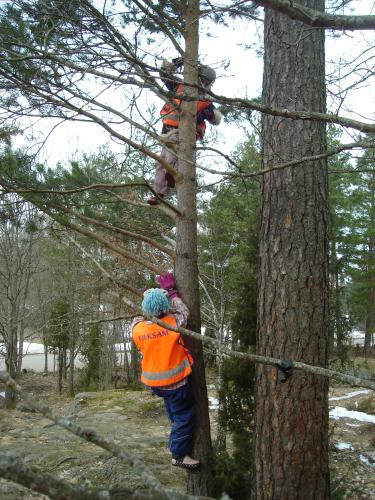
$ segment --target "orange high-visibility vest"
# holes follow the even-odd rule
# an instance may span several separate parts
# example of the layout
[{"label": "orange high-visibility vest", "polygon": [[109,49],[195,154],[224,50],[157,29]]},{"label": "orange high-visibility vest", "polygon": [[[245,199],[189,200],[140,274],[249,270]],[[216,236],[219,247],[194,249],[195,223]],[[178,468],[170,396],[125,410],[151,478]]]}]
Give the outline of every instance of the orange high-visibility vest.
[{"label": "orange high-visibility vest", "polygon": [[[189,375],[192,371],[191,366],[193,362],[192,357],[184,346],[180,333],[172,331],[149,321],[142,321],[134,326],[132,332],[132,337],[134,342],[142,353],[142,368],[141,381],[148,386],[166,386],[177,383]],[[174,316],[168,315],[160,319],[174,327],[177,325]]]},{"label": "orange high-visibility vest", "polygon": [[[178,128],[180,120],[180,111],[181,99],[175,98],[173,100],[175,107],[171,106],[169,103],[165,103],[163,107],[160,112],[160,114],[163,118],[162,117],[163,124]],[[198,138],[203,139],[206,129],[206,125],[204,121],[196,124]],[[211,103],[211,101],[197,101],[197,113],[207,108]],[[183,94],[183,85],[179,84],[177,88],[176,94]]]}]

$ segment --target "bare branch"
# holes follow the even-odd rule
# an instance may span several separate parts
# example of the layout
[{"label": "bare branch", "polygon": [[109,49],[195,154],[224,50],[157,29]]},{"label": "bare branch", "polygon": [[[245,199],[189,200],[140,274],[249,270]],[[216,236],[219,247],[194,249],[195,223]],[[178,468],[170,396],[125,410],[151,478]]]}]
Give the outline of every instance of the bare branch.
[{"label": "bare branch", "polygon": [[292,111],[292,110],[277,108],[263,104],[258,101],[239,98],[230,98],[216,94],[211,91],[206,91],[213,99],[216,102],[224,104],[230,104],[237,107],[251,109],[262,113],[286,118],[303,120],[318,121],[322,121],[326,123],[334,124],[335,123],[344,127],[352,128],[360,131],[364,133],[375,133],[375,124],[366,123],[333,114],[298,110]]},{"label": "bare branch", "polygon": [[0,476],[11,481],[22,485],[28,488],[48,496],[56,500],[65,500],[68,498],[72,500],[103,500],[112,498],[108,490],[95,491],[78,485],[71,484],[63,479],[59,479],[49,474],[37,472],[29,468],[20,460],[10,455],[0,456]]},{"label": "bare branch", "polygon": [[70,209],[66,208],[60,208],[64,213],[68,213],[79,219],[88,223],[96,225],[104,228],[114,232],[137,240],[142,241],[167,254],[173,258],[175,255],[173,251],[168,248],[161,245],[154,240],[150,238],[140,234],[136,233],[114,226],[103,221],[82,215]]},{"label": "bare branch", "polygon": [[195,497],[178,493],[178,492],[166,490],[150,470],[139,458],[119,447],[113,440],[104,438],[95,431],[81,427],[69,419],[57,416],[48,406],[35,400],[32,396],[24,391],[7,373],[2,371],[0,374],[0,381],[4,383],[15,393],[28,403],[29,406],[51,420],[57,425],[63,428],[81,438],[102,448],[126,463],[130,463],[136,471],[152,491],[156,494],[156,498],[162,500],[172,500],[176,499],[187,500],[193,500]]},{"label": "bare branch", "polygon": [[337,30],[371,30],[375,29],[375,15],[336,15],[329,14],[309,8],[300,4],[292,2],[288,0],[251,0],[256,4],[282,13],[288,16],[289,18],[303,22],[303,23],[317,28],[321,28]]},{"label": "bare branch", "polygon": [[[148,317],[146,318],[170,330],[181,333],[207,344],[211,344],[223,354],[240,359],[245,359],[257,363],[265,364],[277,367],[281,364],[282,360],[280,359],[257,355],[255,354],[232,350],[216,340],[210,337],[202,335],[198,333],[181,327],[179,328],[172,327],[166,323],[155,317]],[[301,362],[293,360],[293,368],[302,371],[335,379],[346,383],[352,386],[364,387],[375,391],[375,381],[364,379],[321,367],[311,365]]]},{"label": "bare branch", "polygon": [[151,263],[140,258],[124,250],[120,247],[108,241],[108,239],[102,236],[97,233],[72,223],[40,204],[33,201],[34,204],[42,211],[48,215],[54,220],[63,226],[68,228],[79,234],[83,235],[93,240],[98,242],[106,248],[119,255],[138,264],[142,267],[150,270],[156,274],[161,274],[162,270]]},{"label": "bare branch", "polygon": [[[343,151],[350,150],[357,148],[368,149],[375,149],[375,142],[374,144],[366,142],[356,142],[354,143],[344,144],[320,154],[301,158],[273,166],[266,169],[263,169],[256,172],[224,172],[203,167],[198,165],[197,168],[216,175],[220,175],[233,178],[237,177],[246,178],[256,177],[273,171],[287,168],[297,166],[303,163],[326,158],[338,154]],[[240,170],[239,166],[232,161],[231,164],[233,164]],[[346,170],[342,172],[347,172]]]},{"label": "bare branch", "polygon": [[114,276],[105,269],[98,261],[79,244],[75,239],[68,235],[69,240],[87,257],[91,260],[100,271],[112,282],[117,286],[121,288],[129,291],[141,299],[143,297],[143,293],[139,290],[125,283]]}]

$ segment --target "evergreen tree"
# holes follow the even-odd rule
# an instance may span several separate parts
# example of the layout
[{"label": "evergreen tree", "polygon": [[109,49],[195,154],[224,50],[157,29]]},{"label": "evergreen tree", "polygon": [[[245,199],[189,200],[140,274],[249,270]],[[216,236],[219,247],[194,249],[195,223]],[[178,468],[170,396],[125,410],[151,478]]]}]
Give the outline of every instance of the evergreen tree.
[{"label": "evergreen tree", "polygon": [[352,204],[352,224],[348,231],[348,239],[354,244],[355,249],[350,268],[351,283],[350,288],[350,306],[354,319],[364,325],[365,335],[365,354],[368,354],[369,350],[374,344],[375,320],[375,175],[373,169],[375,156],[373,150],[369,150],[358,160],[357,165],[358,172],[353,180],[350,196]]},{"label": "evergreen tree", "polygon": [[99,324],[95,324],[90,327],[82,345],[80,352],[85,361],[85,365],[80,375],[79,383],[87,390],[94,390],[98,388],[100,369],[100,356],[103,343],[101,336],[101,329]]},{"label": "evergreen tree", "polygon": [[[203,301],[204,321],[217,335],[218,339],[237,350],[244,351],[255,347],[255,339],[257,319],[257,299],[259,271],[259,181],[256,177],[248,178],[237,178],[215,189],[208,204],[202,204],[200,244],[200,272],[204,286]],[[254,364],[247,362],[240,362],[227,358],[223,359],[218,352],[217,357],[218,381],[218,395],[219,399],[215,465],[215,490],[217,494],[225,490],[234,499],[248,498],[252,479],[252,440],[254,409]],[[234,158],[240,171],[245,174],[259,170],[259,157],[255,137],[251,137],[247,143],[237,149]],[[229,433],[232,444],[232,451],[227,450],[227,433]]]},{"label": "evergreen tree", "polygon": [[[347,287],[349,277],[348,273],[354,250],[347,237],[348,227],[351,226],[353,208],[350,193],[353,181],[353,175],[344,171],[351,169],[350,154],[345,151],[328,159],[329,174],[328,178],[329,200],[329,234],[330,268],[330,319],[329,338],[330,352],[331,356],[337,355],[341,363],[348,361],[348,339],[352,323],[349,315]],[[341,132],[336,128],[330,126],[327,136],[328,147],[333,148],[339,146]]]}]

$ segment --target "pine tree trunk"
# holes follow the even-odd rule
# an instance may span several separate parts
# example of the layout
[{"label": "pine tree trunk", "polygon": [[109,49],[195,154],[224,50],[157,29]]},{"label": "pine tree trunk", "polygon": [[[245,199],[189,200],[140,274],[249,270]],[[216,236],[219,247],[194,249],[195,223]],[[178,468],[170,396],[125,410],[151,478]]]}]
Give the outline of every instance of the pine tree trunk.
[{"label": "pine tree trunk", "polygon": [[[176,272],[177,284],[183,299],[190,311],[189,327],[195,331],[200,331],[201,326],[197,255],[197,246],[196,161],[196,101],[183,101],[181,106],[180,139],[179,153],[180,157],[178,168],[183,177],[182,181],[177,183],[178,207],[183,216],[177,218],[176,231]],[[193,456],[201,461],[201,469],[199,474],[189,473],[187,487],[190,494],[211,496],[212,488],[212,473],[211,469],[212,451],[207,393],[202,343],[186,337],[185,341],[194,358],[194,367],[192,377],[192,382],[196,405],[196,426]],[[197,84],[197,67],[199,32],[199,0],[188,0],[185,14],[185,26],[189,27],[185,36],[185,51],[184,82],[193,84]],[[198,90],[185,85],[184,92],[196,98]]]},{"label": "pine tree trunk", "polygon": [[129,357],[131,353],[127,350],[127,346],[129,342],[129,336],[127,332],[127,330],[126,329],[123,333],[123,337],[122,339],[124,347],[124,359],[123,366],[126,378],[126,383],[129,384],[131,380],[131,375],[129,363]]},{"label": "pine tree trunk", "polygon": [[63,371],[63,361],[64,357],[63,354],[63,350],[62,348],[58,348],[58,391],[61,395],[62,391]]},{"label": "pine tree trunk", "polygon": [[47,374],[48,372],[48,347],[44,342],[44,374]]},{"label": "pine tree trunk", "polygon": [[[375,272],[370,273],[370,283],[369,290],[368,307],[366,319],[365,330],[365,338],[364,349],[366,358],[370,351],[373,344],[373,338],[375,330]],[[374,260],[375,238],[371,233],[369,237],[368,248],[368,257],[369,267],[373,269],[374,264]],[[374,228],[374,214],[375,212],[374,207],[374,192],[372,192],[371,209],[370,227],[369,232]]]},{"label": "pine tree trunk", "polygon": [[215,446],[215,453],[221,453],[225,451],[227,446],[227,428],[225,416],[226,412],[226,394],[224,390],[225,379],[224,372],[224,360],[222,356],[218,356],[217,362],[218,370],[218,383],[219,401],[219,405],[217,411],[217,430]]},{"label": "pine tree trunk", "polygon": [[[275,171],[264,176],[262,186],[261,237],[261,268],[257,348],[258,354],[301,361],[324,367],[327,361],[328,292],[327,195],[326,161],[304,162],[296,167]],[[328,440],[328,379],[295,371],[285,384],[279,383],[277,369],[258,364],[256,388],[256,417],[254,443],[255,478],[253,498],[280,500],[289,499],[320,500],[329,499]],[[265,20],[265,65],[263,85],[263,100],[266,105],[296,110],[325,112],[324,37],[323,30],[308,27],[274,11],[267,10]],[[290,120],[265,115],[262,125],[263,168],[294,159],[324,152],[326,148],[325,127],[323,123],[304,120]],[[321,0],[307,1],[301,3],[322,12],[324,6]]]},{"label": "pine tree trunk", "polygon": [[134,343],[135,342],[131,342],[130,347],[130,375],[131,381],[135,382],[133,381],[139,380],[140,376],[140,359],[139,352],[136,347]]},{"label": "pine tree trunk", "polygon": [[[6,370],[13,379],[16,378],[17,348],[17,333],[16,329],[11,329],[9,334],[9,338],[7,348],[5,359]],[[16,398],[16,394],[6,385],[5,392],[5,407],[10,408],[13,404]]]},{"label": "pine tree trunk", "polygon": [[65,346],[62,350],[63,354],[63,379],[66,380],[67,380],[67,349]]},{"label": "pine tree trunk", "polygon": [[73,328],[72,329],[70,336],[69,357],[69,393],[70,396],[74,397],[74,367],[75,361],[74,357],[75,353],[75,332]]}]

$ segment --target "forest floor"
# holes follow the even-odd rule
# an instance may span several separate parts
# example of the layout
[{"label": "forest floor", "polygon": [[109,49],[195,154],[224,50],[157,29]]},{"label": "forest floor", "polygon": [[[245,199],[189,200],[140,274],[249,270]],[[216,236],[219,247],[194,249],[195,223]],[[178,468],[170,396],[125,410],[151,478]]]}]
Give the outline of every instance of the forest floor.
[{"label": "forest floor", "polygon": [[[170,466],[170,456],[166,446],[169,427],[161,399],[153,396],[147,391],[121,389],[77,394],[73,399],[65,394],[57,395],[55,375],[27,374],[19,377],[19,383],[27,390],[38,396],[61,416],[68,416],[85,428],[95,428],[103,437],[113,438],[116,443],[145,462],[162,484],[169,488],[181,491],[185,491],[186,473]],[[0,408],[0,454],[8,452],[22,459],[26,465],[78,484],[85,484],[94,488],[127,489],[133,491],[146,491],[144,483],[131,467],[100,448],[87,442],[60,428],[36,413],[18,409],[6,411]],[[333,386],[330,391],[330,449],[333,498],[337,500],[375,499],[375,399],[371,391],[339,386]],[[9,481],[0,478],[0,499],[9,500],[48,499],[43,495],[35,493]],[[212,409],[211,413],[213,432],[215,436],[216,411]],[[213,401],[216,395],[214,384],[209,384],[209,393]],[[345,409],[357,412],[344,414]]]}]

